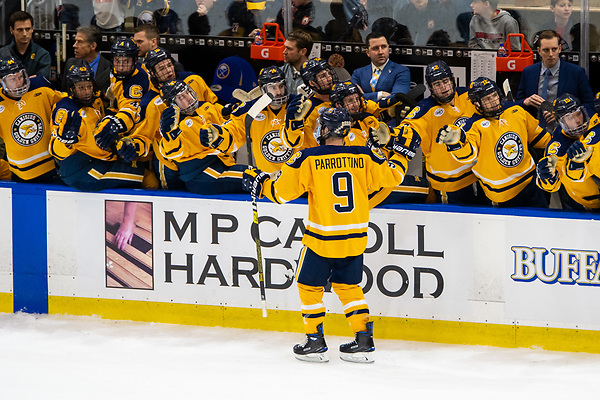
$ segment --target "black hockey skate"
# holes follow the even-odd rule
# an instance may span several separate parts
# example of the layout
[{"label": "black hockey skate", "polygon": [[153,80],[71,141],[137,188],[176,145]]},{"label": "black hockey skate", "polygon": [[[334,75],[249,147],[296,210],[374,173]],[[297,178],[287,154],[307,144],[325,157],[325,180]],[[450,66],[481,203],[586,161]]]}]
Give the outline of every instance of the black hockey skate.
[{"label": "black hockey skate", "polygon": [[322,323],[317,326],[318,332],[313,334],[307,334],[305,343],[301,344],[296,344],[293,349],[296,358],[303,361],[316,362],[328,362],[329,358],[325,353],[328,349],[324,337]]},{"label": "black hockey skate", "polygon": [[373,322],[368,322],[366,325],[366,331],[360,331],[355,334],[355,339],[351,342],[340,345],[340,358],[345,361],[363,363],[371,363],[375,361],[373,355],[375,348],[373,338]]}]

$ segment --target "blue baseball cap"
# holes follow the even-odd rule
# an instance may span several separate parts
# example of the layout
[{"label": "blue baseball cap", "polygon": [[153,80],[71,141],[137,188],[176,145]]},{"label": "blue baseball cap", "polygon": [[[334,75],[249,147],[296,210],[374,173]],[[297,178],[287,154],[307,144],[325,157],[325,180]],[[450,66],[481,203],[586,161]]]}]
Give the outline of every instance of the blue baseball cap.
[{"label": "blue baseball cap", "polygon": [[220,62],[215,71],[211,90],[223,101],[230,103],[237,100],[233,98],[232,93],[235,89],[239,88],[247,92],[258,86],[256,74],[250,63],[238,56],[232,56],[224,59]]}]

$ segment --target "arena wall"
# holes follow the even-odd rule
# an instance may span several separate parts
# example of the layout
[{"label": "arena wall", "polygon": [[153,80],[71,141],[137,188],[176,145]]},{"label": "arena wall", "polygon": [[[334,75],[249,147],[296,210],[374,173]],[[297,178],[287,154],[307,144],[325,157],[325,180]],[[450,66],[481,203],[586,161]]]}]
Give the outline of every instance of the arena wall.
[{"label": "arena wall", "polygon": [[[61,186],[5,183],[0,185],[0,311],[82,315],[96,315],[103,318],[185,324],[302,332],[299,297],[293,280],[308,208],[303,200],[284,205],[259,202],[259,211],[269,317],[262,319],[250,200],[249,196],[200,197],[186,193],[125,190],[90,194],[72,191]],[[505,210],[449,206],[404,204],[373,209],[362,285],[375,323],[375,336],[381,338],[512,347],[538,347],[543,349],[600,353],[600,315],[596,308],[600,300],[599,242],[600,224],[595,215],[546,210]],[[326,334],[351,335],[336,296],[327,289],[324,300],[328,310],[325,324]],[[121,250],[113,243],[126,204],[137,204],[133,241]]]}]

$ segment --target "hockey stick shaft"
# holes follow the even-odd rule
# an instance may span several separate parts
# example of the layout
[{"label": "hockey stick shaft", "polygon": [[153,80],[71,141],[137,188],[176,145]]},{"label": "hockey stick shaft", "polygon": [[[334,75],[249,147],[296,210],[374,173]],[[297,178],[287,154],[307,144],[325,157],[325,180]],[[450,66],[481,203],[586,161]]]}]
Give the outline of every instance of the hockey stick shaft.
[{"label": "hockey stick shaft", "polygon": [[267,315],[266,298],[265,285],[263,269],[263,264],[259,231],[258,215],[257,200],[257,196],[252,193],[252,200],[253,222],[256,226],[255,245],[256,243],[257,260],[259,279],[260,292],[262,307],[262,317],[266,319]]}]

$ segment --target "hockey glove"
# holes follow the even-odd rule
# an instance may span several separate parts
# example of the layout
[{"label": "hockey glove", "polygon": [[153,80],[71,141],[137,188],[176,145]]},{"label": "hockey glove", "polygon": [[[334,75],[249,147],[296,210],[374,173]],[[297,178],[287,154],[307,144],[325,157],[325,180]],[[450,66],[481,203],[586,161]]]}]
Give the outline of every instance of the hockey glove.
[{"label": "hockey glove", "polygon": [[117,140],[119,134],[126,132],[127,130],[126,124],[119,118],[115,116],[109,115],[100,120],[95,130],[95,140],[99,148],[104,150],[108,150],[113,143]]},{"label": "hockey glove", "polygon": [[82,118],[78,111],[74,111],[69,113],[67,119],[63,128],[58,135],[58,140],[62,143],[66,145],[73,145],[79,141],[79,131],[81,126]]},{"label": "hockey glove", "polygon": [[300,95],[296,95],[291,97],[286,109],[286,120],[302,121],[308,112],[310,108],[310,101],[305,98],[305,97]]},{"label": "hockey glove", "polygon": [[437,136],[436,141],[438,143],[442,143],[446,145],[448,151],[453,151],[457,150],[461,148],[465,145],[466,141],[466,135],[464,130],[454,125],[444,125],[440,130]]},{"label": "hockey glove", "polygon": [[260,198],[262,195],[264,184],[269,178],[269,174],[263,172],[259,169],[257,169],[250,167],[244,171],[242,184],[243,190],[250,192],[253,197]]},{"label": "hockey glove", "polygon": [[134,140],[128,137],[125,137],[118,142],[117,143],[116,148],[119,156],[126,162],[131,162],[137,158],[139,149],[137,145]]},{"label": "hockey glove", "polygon": [[586,147],[582,141],[576,141],[571,145],[567,151],[567,156],[573,163],[577,163],[582,164],[588,160],[591,155],[593,150],[590,146]]},{"label": "hockey glove", "polygon": [[229,119],[231,115],[235,108],[236,108],[240,105],[237,103],[229,103],[225,105],[221,111],[221,113],[224,119]]},{"label": "hockey glove", "polygon": [[201,129],[199,133],[200,139],[201,144],[206,147],[210,147],[218,149],[221,144],[223,144],[224,138],[223,131],[221,127],[215,124],[209,124],[205,126],[205,128]]},{"label": "hockey glove", "polygon": [[416,100],[404,93],[397,93],[393,95],[381,100],[378,102],[379,108],[384,109],[387,114],[392,118],[394,118],[398,115],[400,119],[404,119],[413,108],[418,104]]},{"label": "hockey glove", "polygon": [[167,108],[161,113],[160,122],[160,132],[163,137],[167,140],[174,140],[182,133],[178,126],[179,122],[180,113],[180,109],[177,107],[172,105]]},{"label": "hockey glove", "polygon": [[380,148],[386,146],[390,141],[390,137],[391,137],[389,128],[387,124],[383,122],[380,122],[378,127],[376,128],[371,127],[369,130],[369,139],[372,140],[374,146]]},{"label": "hockey glove", "polygon": [[415,156],[417,148],[418,148],[421,142],[420,136],[418,134],[414,129],[407,127],[402,127],[399,135],[394,138],[391,144],[391,150],[395,153],[403,156],[410,160]]},{"label": "hockey glove", "polygon": [[556,170],[557,160],[558,162],[557,156],[552,155],[541,158],[536,167],[536,170],[539,178],[543,183],[552,185],[555,184],[558,178],[558,173]]}]

